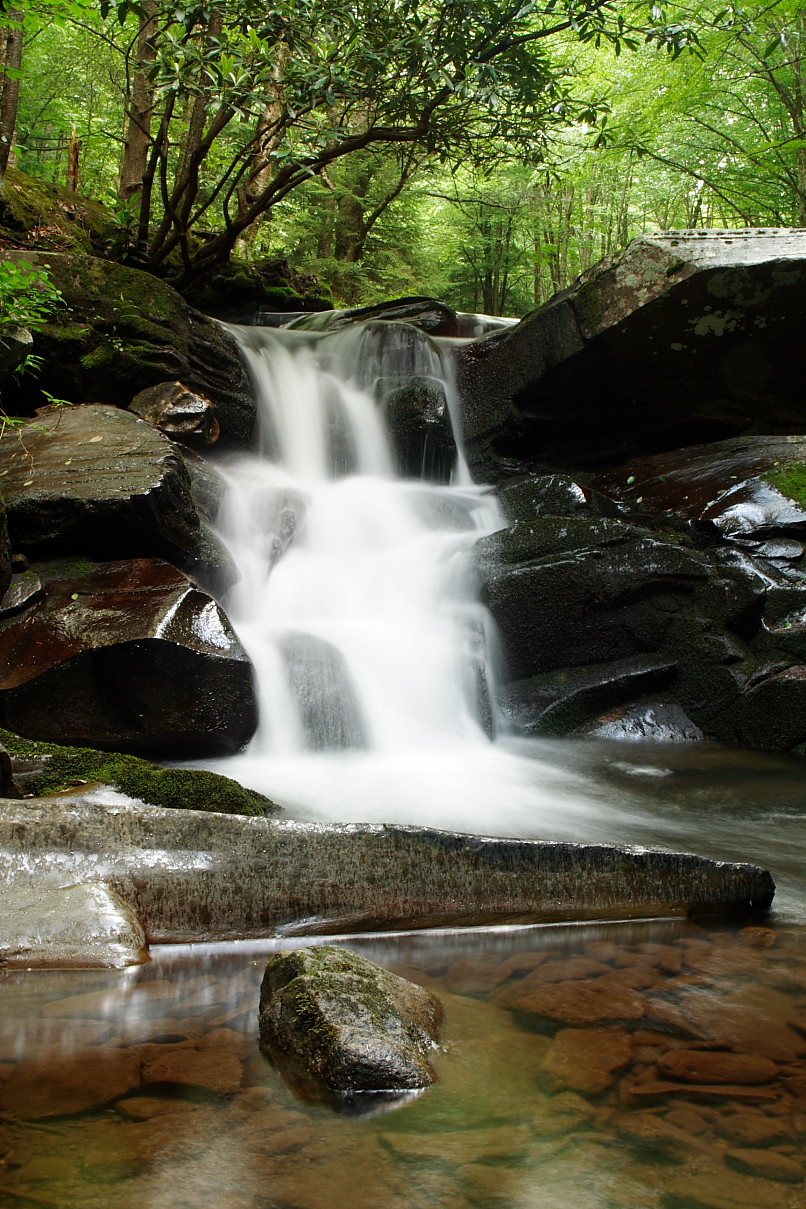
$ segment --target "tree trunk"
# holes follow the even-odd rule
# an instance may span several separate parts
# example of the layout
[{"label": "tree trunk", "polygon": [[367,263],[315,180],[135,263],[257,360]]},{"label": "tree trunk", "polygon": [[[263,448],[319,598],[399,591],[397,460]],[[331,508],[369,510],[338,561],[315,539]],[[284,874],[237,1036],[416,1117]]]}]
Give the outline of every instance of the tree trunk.
[{"label": "tree trunk", "polygon": [[12,78],[21,70],[23,46],[23,9],[10,9],[7,16],[14,24],[7,27],[4,32],[4,52],[0,66],[3,70],[2,91],[0,98],[0,193],[3,189],[5,172],[8,166],[15,134],[20,88],[19,78]]},{"label": "tree trunk", "polygon": [[67,176],[68,188],[72,191],[77,192],[78,188],[80,161],[81,142],[77,137],[76,128],[73,126],[70,141],[68,147],[68,161]]},{"label": "tree trunk", "polygon": [[126,133],[120,169],[118,192],[123,201],[130,201],[142,192],[144,176],[146,172],[151,142],[151,127],[154,104],[153,86],[147,75],[156,59],[157,9],[157,0],[144,0],[142,7],[143,13],[135,51],[136,58],[134,78],[126,111]]}]

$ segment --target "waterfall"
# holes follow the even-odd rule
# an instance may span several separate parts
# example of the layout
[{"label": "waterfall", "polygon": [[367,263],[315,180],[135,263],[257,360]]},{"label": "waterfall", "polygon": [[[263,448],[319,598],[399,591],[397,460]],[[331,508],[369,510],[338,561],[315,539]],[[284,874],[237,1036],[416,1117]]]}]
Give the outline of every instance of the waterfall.
[{"label": "waterfall", "polygon": [[227,601],[228,613],[255,667],[260,713],[259,729],[246,753],[215,767],[264,792],[303,818],[383,819],[489,831],[491,800],[507,781],[508,803],[534,808],[534,770],[494,749],[489,620],[475,593],[472,553],[476,540],[502,526],[497,504],[491,493],[471,482],[453,441],[450,414],[455,405],[450,347],[405,324],[375,321],[331,333],[234,327],[256,387],[259,415],[257,451],[231,460],[224,469],[228,488],[218,526],[241,576]]}]

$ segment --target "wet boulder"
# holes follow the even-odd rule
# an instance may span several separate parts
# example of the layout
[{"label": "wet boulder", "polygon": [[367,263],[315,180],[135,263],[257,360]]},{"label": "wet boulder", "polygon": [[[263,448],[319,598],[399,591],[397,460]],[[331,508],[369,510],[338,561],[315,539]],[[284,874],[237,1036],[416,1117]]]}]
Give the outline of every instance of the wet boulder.
[{"label": "wet boulder", "polygon": [[166,435],[175,440],[194,446],[206,447],[217,442],[220,435],[220,426],[215,413],[215,405],[205,396],[190,390],[179,381],[161,383],[139,392],[129,405],[129,410],[151,423]]},{"label": "wet boulder", "polygon": [[379,404],[399,473],[407,477],[448,484],[456,459],[456,449],[444,386],[439,380],[422,377],[415,377],[396,384],[394,380],[382,379],[378,386]]},{"label": "wet boulder", "polygon": [[703,731],[689,719],[682,707],[673,702],[655,702],[636,703],[608,711],[586,727],[586,733],[600,739],[624,741],[650,741],[663,743],[698,742],[704,738]]},{"label": "wet boulder", "polygon": [[802,403],[799,318],[806,298],[806,234],[783,230],[759,232],[679,232],[642,236],[622,254],[596,266],[514,328],[458,350],[457,373],[466,457],[476,479],[496,482],[519,469],[578,467],[750,433],[806,433]]},{"label": "wet boulder", "polygon": [[11,581],[12,569],[12,557],[7,520],[7,511],[3,495],[0,493],[0,598],[6,591]]},{"label": "wet boulder", "polygon": [[101,563],[77,560],[34,565],[13,584],[10,604],[0,619],[0,721],[10,729],[32,738],[163,756],[236,752],[251,736],[256,724],[256,708],[250,664],[219,605],[177,569],[162,560],[142,559]]},{"label": "wet boulder", "polygon": [[180,453],[168,439],[139,417],[107,405],[91,404],[74,407],[41,409],[35,418],[0,443],[0,468],[13,548],[33,557],[79,553],[90,558],[165,557],[184,566],[193,565],[199,555],[199,519],[192,500],[188,475]]},{"label": "wet boulder", "polygon": [[709,569],[702,558],[671,535],[650,532],[616,519],[596,517],[537,517],[531,522],[522,522],[482,540],[476,548],[482,600],[487,605],[500,632],[503,650],[503,676],[506,681],[520,680],[556,670],[608,662],[660,650],[676,614],[686,607],[697,587],[707,579]]},{"label": "wet boulder", "polygon": [[[36,337],[36,349],[44,363],[36,384],[58,398],[68,398],[71,403],[87,403],[98,399],[124,409],[138,391],[174,379],[213,402],[221,429],[221,444],[247,448],[251,443],[255,421],[255,399],[235,341],[224,326],[189,305],[168,283],[140,270],[90,256],[25,250],[0,252],[2,259],[28,262],[47,270],[65,302]],[[30,386],[9,392],[11,406],[23,411]]]},{"label": "wet boulder", "polygon": [[416,1090],[430,1085],[437,1080],[428,1056],[438,1037],[443,1012],[440,1002],[427,990],[390,973],[360,955],[332,946],[278,952],[268,963],[261,988],[259,1021],[261,1043],[284,1070],[330,1093],[346,1094]]},{"label": "wet boulder", "polygon": [[455,311],[438,300],[423,296],[413,296],[363,307],[325,311],[303,315],[293,320],[288,326],[297,330],[306,330],[334,332],[359,322],[371,320],[390,322],[404,322],[435,336],[456,336],[458,332],[458,319]]}]

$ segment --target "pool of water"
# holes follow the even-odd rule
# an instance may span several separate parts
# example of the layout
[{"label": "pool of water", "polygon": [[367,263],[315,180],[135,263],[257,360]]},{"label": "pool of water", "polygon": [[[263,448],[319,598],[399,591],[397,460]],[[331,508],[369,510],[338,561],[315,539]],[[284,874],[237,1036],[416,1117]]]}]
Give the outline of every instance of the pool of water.
[{"label": "pool of water", "polygon": [[[339,941],[437,992],[446,1006],[445,1028],[434,1059],[439,1084],[393,1109],[368,1099],[344,1112],[296,1097],[258,1048],[256,1014],[262,969],[281,941],[155,948],[148,964],[124,971],[7,971],[0,974],[0,1205],[69,1209],[354,1209],[471,1209],[806,1209],[803,1154],[806,1137],[806,958],[804,766],[796,760],[709,748],[557,743],[540,745],[540,760],[595,785],[596,809],[552,820],[553,838],[598,839],[680,848],[722,858],[752,859],[771,868],[780,888],[773,913],[763,920],[677,920],[352,937]],[[546,828],[546,818],[532,820],[534,834]]]}]

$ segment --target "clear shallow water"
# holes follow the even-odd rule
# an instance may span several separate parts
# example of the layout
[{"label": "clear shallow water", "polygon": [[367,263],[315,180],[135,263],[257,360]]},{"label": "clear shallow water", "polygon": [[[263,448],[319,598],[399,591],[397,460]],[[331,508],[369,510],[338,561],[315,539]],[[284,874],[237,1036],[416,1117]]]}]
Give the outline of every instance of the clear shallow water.
[{"label": "clear shallow water", "polygon": [[[256,1008],[262,968],[278,942],[159,948],[148,965],[123,972],[5,972],[0,979],[0,1205],[136,1209],[303,1209],[415,1207],[537,1209],[805,1209],[802,1157],[806,1135],[806,946],[803,764],[785,758],[707,748],[560,743],[543,745],[532,773],[542,781],[546,765],[579,777],[597,810],[552,820],[564,838],[608,838],[758,860],[772,869],[780,888],[774,912],[760,930],[682,920],[351,938],[342,942],[436,990],[446,1004],[446,1030],[436,1056],[439,1085],[393,1111],[354,1117],[296,1099],[257,1048]],[[761,1058],[763,1083],[697,1084],[667,1077],[664,1065],[679,1051]],[[556,1020],[535,1011],[534,995],[550,984],[568,996],[603,979],[617,997],[606,1020]],[[616,1066],[592,1079],[604,1056]],[[570,1061],[563,1037],[574,1029]]]}]

